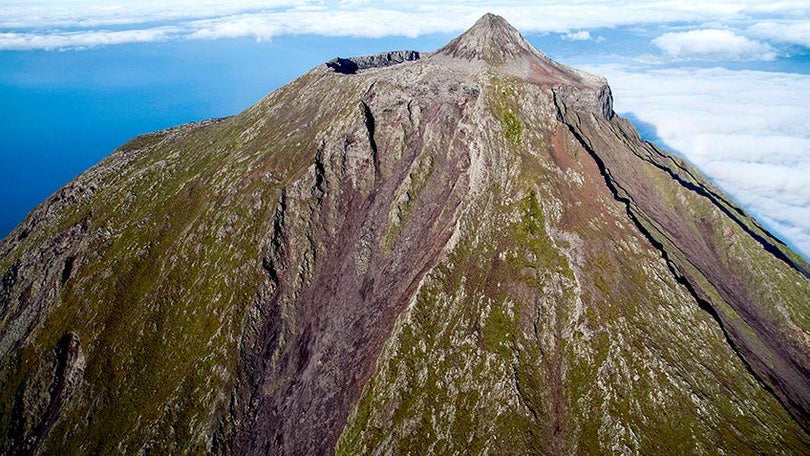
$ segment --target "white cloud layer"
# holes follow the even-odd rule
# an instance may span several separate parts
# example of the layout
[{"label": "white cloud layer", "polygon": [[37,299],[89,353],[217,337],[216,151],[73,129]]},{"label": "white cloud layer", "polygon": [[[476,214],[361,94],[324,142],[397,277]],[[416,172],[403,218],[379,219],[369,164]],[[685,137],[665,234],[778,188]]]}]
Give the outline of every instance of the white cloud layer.
[{"label": "white cloud layer", "polygon": [[583,30],[582,31],[572,32],[562,35],[564,39],[574,41],[586,41],[591,39],[591,35],[590,35],[589,31]]},{"label": "white cloud layer", "polygon": [[652,43],[676,59],[710,59],[737,60],[773,60],[776,56],[776,52],[769,45],[745,38],[729,30],[709,29],[702,29],[685,32],[667,33],[654,39]]},{"label": "white cloud layer", "polygon": [[806,258],[810,258],[810,131],[806,126],[806,119],[810,118],[810,75],[728,70],[719,68],[705,69],[673,69],[637,72],[616,66],[596,66],[588,70],[607,76],[615,96],[617,113],[631,113],[642,121],[656,126],[656,134],[661,141],[684,156],[783,239],[793,244]]},{"label": "white cloud layer", "polygon": [[768,21],[760,22],[749,27],[746,31],[754,36],[771,40],[776,41],[799,45],[810,48],[810,21],[790,20],[784,21]]},{"label": "white cloud layer", "polygon": [[59,49],[68,48],[77,49],[127,43],[164,41],[177,34],[177,29],[172,27],[156,27],[151,29],[115,31],[105,30],[54,33],[50,34],[0,33],[0,50],[14,49],[19,50],[44,49]]},{"label": "white cloud layer", "polygon": [[[120,0],[26,0],[0,3],[0,49],[69,48],[94,46],[123,42],[129,36],[132,41],[189,38],[251,37],[262,40],[283,34],[313,34],[375,37],[396,35],[412,37],[428,33],[453,33],[461,31],[486,12],[501,14],[522,32],[550,32],[568,34],[571,39],[584,39],[590,28],[682,22],[696,24],[735,21],[754,27],[753,17],[768,17],[770,21],[793,21],[788,29],[764,24],[751,30],[773,41],[806,42],[806,24],[810,22],[810,5],[794,0],[775,0],[767,2],[741,2],[737,0],[683,0],[676,2],[664,0],[649,1],[633,0],[551,0],[543,2],[499,1],[426,0],[417,3],[394,0],[369,1],[239,0],[224,2],[217,0],[189,0],[124,2]],[[733,37],[725,37],[727,45],[746,46],[745,41],[735,43]]]}]

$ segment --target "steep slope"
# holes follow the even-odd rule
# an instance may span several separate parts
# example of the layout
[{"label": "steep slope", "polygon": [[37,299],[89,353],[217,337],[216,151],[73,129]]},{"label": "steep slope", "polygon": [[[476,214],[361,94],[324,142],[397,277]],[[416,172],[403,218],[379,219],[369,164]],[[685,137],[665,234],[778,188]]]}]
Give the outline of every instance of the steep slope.
[{"label": "steep slope", "polygon": [[0,452],[9,453],[407,454],[664,453],[795,453],[809,450],[810,268],[684,162],[642,141],[629,123],[614,115],[607,81],[551,61],[498,16],[486,15],[464,34],[432,54],[391,53],[359,59],[338,59],[316,68],[235,117],[179,127],[136,138],[43,203],[0,244]]}]

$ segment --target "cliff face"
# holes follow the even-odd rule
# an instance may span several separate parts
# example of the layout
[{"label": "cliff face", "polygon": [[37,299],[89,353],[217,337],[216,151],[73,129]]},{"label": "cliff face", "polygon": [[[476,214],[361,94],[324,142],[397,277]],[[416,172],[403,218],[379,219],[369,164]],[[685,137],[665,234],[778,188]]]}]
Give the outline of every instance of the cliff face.
[{"label": "cliff face", "polygon": [[641,140],[628,122],[614,115],[606,80],[550,61],[501,18],[488,14],[455,41],[429,55],[406,52],[332,61],[313,70],[233,118],[188,125],[135,138],[39,206],[0,246],[0,448],[5,453],[64,453],[393,454],[568,453],[801,452],[809,449],[810,268],[687,164]]}]

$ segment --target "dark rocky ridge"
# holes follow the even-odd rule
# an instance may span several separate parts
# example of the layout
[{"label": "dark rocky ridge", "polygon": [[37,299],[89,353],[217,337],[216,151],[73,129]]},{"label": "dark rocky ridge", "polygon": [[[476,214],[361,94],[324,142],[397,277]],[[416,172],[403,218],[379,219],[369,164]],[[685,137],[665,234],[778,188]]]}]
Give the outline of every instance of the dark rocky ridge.
[{"label": "dark rocky ridge", "polygon": [[43,203],[0,244],[0,451],[7,453],[433,454],[596,453],[801,453],[807,451],[807,358],[810,351],[810,284],[806,264],[686,164],[640,139],[631,125],[614,114],[608,81],[549,60],[500,17],[488,14],[464,34],[433,54],[393,53],[334,61],[316,68],[235,117],[179,127],[136,138]]},{"label": "dark rocky ridge", "polygon": [[338,57],[326,63],[325,65],[337,72],[345,74],[355,74],[357,71],[372,68],[381,68],[402,63],[408,61],[418,60],[422,55],[416,51],[395,51],[365,56],[346,58]]}]

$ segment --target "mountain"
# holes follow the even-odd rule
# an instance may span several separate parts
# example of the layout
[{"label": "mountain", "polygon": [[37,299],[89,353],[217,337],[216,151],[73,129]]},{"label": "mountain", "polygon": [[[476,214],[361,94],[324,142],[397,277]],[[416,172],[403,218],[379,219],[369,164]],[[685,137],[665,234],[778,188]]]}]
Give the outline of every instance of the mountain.
[{"label": "mountain", "polygon": [[136,137],[42,203],[0,245],[0,452],[7,454],[557,454],[808,453],[810,445],[810,267],[684,161],[640,139],[632,124],[614,114],[607,80],[549,60],[500,17],[487,14],[462,35],[433,53],[395,52],[359,58],[339,58],[315,68],[237,116],[186,125]]}]

